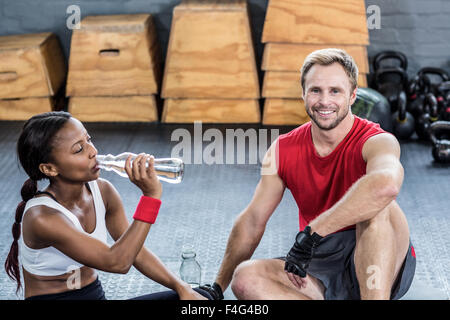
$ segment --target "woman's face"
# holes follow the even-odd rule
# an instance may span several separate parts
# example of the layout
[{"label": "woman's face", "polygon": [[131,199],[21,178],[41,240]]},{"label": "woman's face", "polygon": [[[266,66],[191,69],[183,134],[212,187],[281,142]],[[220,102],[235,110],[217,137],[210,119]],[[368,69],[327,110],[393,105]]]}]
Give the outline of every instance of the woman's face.
[{"label": "woman's face", "polygon": [[85,182],[94,180],[98,178],[100,174],[96,159],[97,149],[95,148],[87,131],[78,119],[70,118],[66,124],[61,128],[55,136],[53,141],[52,162],[53,168],[57,173],[57,177],[70,181],[81,182]]}]

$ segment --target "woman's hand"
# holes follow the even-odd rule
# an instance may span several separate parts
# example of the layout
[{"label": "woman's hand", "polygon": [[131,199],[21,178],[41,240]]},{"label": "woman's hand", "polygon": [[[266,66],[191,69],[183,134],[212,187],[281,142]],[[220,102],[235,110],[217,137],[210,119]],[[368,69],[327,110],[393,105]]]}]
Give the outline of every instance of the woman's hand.
[{"label": "woman's hand", "polygon": [[[147,154],[141,153],[136,157],[131,166],[131,154],[127,159],[125,165],[125,169],[131,182],[135,184],[142,191],[144,196],[160,199],[162,194],[162,185],[157,177],[156,172],[154,168],[154,157]],[[148,166],[145,165],[148,163]]]}]

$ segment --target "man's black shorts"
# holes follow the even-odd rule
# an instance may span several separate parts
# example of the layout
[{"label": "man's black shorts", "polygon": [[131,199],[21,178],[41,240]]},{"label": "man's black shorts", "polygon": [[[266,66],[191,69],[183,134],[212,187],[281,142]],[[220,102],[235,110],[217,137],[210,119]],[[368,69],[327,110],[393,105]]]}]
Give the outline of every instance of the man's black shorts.
[{"label": "man's black shorts", "polygon": [[[323,238],[317,248],[309,266],[307,273],[321,280],[325,288],[325,300],[360,300],[360,293],[359,284],[357,280],[354,262],[354,258],[356,239],[356,234],[354,229],[339,232]],[[408,290],[411,285],[414,276],[416,264],[416,259],[414,249],[410,240],[409,248],[402,266],[391,290],[391,299],[396,300],[402,297]],[[374,274],[372,270],[368,270],[368,274]],[[277,259],[285,260],[284,256]],[[377,285],[372,282],[368,285]]]}]

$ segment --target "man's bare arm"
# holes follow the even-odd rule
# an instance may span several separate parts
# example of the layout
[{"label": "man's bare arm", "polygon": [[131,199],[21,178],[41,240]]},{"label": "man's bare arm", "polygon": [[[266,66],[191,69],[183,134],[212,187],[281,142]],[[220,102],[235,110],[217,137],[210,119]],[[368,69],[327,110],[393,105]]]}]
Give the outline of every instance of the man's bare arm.
[{"label": "man's bare arm", "polygon": [[356,224],[373,218],[394,200],[399,193],[403,180],[404,173],[403,168],[399,160],[400,156],[400,147],[398,142],[395,137],[387,133],[383,133],[375,136],[368,139],[363,148],[362,154],[364,159],[367,163],[366,174],[354,183],[344,196],[332,207],[320,215],[310,223],[311,229],[311,233],[315,232],[322,236],[325,236],[348,226]]}]

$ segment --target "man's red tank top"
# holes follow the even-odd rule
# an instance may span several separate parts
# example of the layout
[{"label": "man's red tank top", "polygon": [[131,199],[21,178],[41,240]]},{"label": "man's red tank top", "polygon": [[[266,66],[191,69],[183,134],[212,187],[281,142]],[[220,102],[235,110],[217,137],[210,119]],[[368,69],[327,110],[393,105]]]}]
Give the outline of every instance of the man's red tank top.
[{"label": "man's red tank top", "polygon": [[[279,153],[278,168],[278,174],[292,194],[299,208],[299,222],[301,231],[316,217],[333,206],[347,191],[354,183],[366,173],[366,164],[362,156],[362,148],[367,139],[375,135],[386,132],[378,124],[356,116],[350,131],[334,150],[328,155],[324,157],[318,155],[312,141],[311,128],[311,121],[279,137],[277,147]],[[342,231],[355,228],[354,224],[338,231]]]}]

